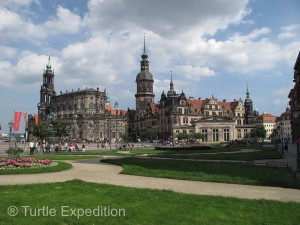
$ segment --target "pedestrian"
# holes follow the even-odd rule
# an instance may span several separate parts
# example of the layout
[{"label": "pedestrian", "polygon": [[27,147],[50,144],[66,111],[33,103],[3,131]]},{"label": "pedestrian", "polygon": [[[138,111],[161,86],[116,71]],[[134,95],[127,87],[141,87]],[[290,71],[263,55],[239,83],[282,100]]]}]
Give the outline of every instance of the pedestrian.
[{"label": "pedestrian", "polygon": [[85,144],[83,144],[82,147],[82,151],[85,152]]},{"label": "pedestrian", "polygon": [[34,153],[34,144],[31,140],[29,144],[30,151],[30,155],[33,155]]},{"label": "pedestrian", "polygon": [[288,144],[289,142],[287,138],[284,140],[284,149],[287,154],[288,151]]}]

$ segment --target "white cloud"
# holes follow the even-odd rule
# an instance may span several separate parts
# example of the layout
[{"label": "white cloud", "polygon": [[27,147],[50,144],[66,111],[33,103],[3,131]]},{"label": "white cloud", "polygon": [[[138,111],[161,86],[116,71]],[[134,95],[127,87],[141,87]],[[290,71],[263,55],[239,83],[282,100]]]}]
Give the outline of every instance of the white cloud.
[{"label": "white cloud", "polygon": [[80,16],[77,15],[73,13],[68,9],[61,7],[63,6],[58,6],[57,9],[56,17],[46,22],[42,25],[43,29],[44,30],[50,35],[64,33],[77,33],[79,30],[81,21]]},{"label": "white cloud", "polygon": [[278,37],[280,40],[291,39],[298,36],[300,29],[300,24],[292,24],[294,25],[285,26],[281,28],[281,32],[278,36]]},{"label": "white cloud", "polygon": [[0,8],[0,30],[1,34],[0,40],[4,41],[8,41],[15,40],[13,41],[21,40],[25,40],[34,43],[35,41],[44,40],[50,37],[61,34],[75,33],[79,31],[81,22],[80,16],[73,13],[69,10],[58,5],[57,9],[56,16],[50,19],[44,23],[38,24],[34,24],[30,17],[21,14],[10,10],[5,8]]},{"label": "white cloud", "polygon": [[85,22],[94,30],[118,30],[127,27],[137,26],[151,31],[164,37],[177,36],[196,29],[199,35],[204,34],[214,34],[217,30],[226,28],[229,24],[236,23],[240,23],[244,17],[250,12],[246,7],[249,0],[234,0],[224,1],[214,0],[208,1],[202,0],[196,1],[188,0],[184,1],[164,0],[165,1],[154,0],[150,2],[146,0],[141,0],[137,2],[132,0],[112,0],[108,1],[98,0],[91,0],[88,5],[90,11],[89,15],[85,18]]}]

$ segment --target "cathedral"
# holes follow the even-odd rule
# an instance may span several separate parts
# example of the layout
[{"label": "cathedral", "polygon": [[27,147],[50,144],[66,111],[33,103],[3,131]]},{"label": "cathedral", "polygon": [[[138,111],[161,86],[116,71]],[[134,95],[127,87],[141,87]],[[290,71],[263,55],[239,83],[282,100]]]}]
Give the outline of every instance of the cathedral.
[{"label": "cathedral", "polygon": [[254,119],[257,113],[253,109],[253,104],[247,87],[245,102],[242,99],[230,101],[224,100],[220,101],[213,96],[209,98],[202,99],[200,98],[196,99],[191,97],[187,98],[182,90],[180,94],[175,91],[171,73],[170,87],[168,91],[161,94],[160,99],[158,103],[154,103],[153,82],[153,76],[149,69],[148,55],[146,53],[145,38],[144,41],[144,50],[141,56],[140,67],[140,71],[136,77],[136,82],[137,90],[135,95],[136,101],[136,109],[128,109],[128,130],[134,137],[139,138],[145,133],[152,134],[156,139],[173,141],[180,133],[192,134],[197,133],[201,134],[205,142],[220,142],[234,140],[250,140],[255,137],[254,130],[255,130]]},{"label": "cathedral", "polygon": [[108,94],[106,90],[100,91],[98,87],[95,89],[91,88],[79,89],[70,91],[62,92],[58,95],[56,93],[54,87],[54,70],[51,65],[50,56],[43,75],[43,84],[41,85],[40,96],[40,101],[38,105],[38,113],[40,120],[44,120],[55,119],[65,121],[70,124],[69,135],[70,139],[94,141],[117,142],[121,139],[122,134],[126,132],[127,128],[127,110],[119,110],[118,102],[115,103],[113,108],[111,107]]}]

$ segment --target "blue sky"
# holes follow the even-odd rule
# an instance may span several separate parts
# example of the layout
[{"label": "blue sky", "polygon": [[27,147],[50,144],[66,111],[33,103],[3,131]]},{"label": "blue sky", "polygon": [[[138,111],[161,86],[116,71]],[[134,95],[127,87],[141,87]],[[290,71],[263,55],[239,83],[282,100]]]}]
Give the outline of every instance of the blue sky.
[{"label": "blue sky", "polygon": [[[232,101],[240,98],[245,99],[247,84],[254,104],[260,113],[267,112],[279,116],[285,109],[288,103],[287,95],[293,84],[293,67],[300,49],[300,20],[299,16],[300,2],[296,0],[267,0],[263,1],[247,0],[185,0],[155,0],[151,1],[143,0],[136,1],[132,0],[65,0],[11,0],[0,2],[0,122],[2,126],[2,133],[8,132],[8,122],[13,119],[13,110],[36,114],[42,76],[49,54],[55,73],[55,88],[57,92],[87,87],[105,89],[109,92],[112,104],[117,100],[121,109],[135,108],[134,95],[136,91],[135,78],[140,69],[140,57],[143,50],[143,37],[146,32],[146,46],[150,64],[150,70],[155,80],[154,86],[155,98],[157,102],[162,92],[169,89],[171,69],[176,92],[184,91],[187,96],[206,98],[213,95],[220,100]],[[24,127],[24,121],[20,124]]]}]

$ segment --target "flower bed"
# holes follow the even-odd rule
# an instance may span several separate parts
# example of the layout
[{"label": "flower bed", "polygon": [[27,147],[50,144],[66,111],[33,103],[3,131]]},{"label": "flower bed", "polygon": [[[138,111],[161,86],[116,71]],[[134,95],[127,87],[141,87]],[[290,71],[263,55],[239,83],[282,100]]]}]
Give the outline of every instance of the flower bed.
[{"label": "flower bed", "polygon": [[11,159],[5,158],[0,158],[0,169],[15,169],[34,168],[42,168],[52,166],[54,166],[58,164],[56,163],[51,160],[47,159],[41,160],[42,159],[28,158]]}]

